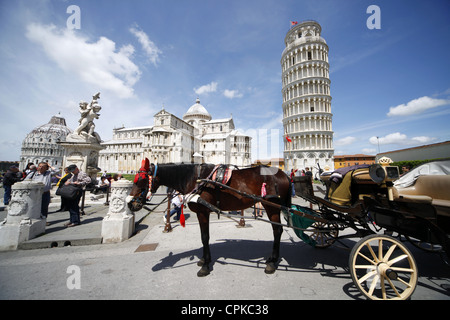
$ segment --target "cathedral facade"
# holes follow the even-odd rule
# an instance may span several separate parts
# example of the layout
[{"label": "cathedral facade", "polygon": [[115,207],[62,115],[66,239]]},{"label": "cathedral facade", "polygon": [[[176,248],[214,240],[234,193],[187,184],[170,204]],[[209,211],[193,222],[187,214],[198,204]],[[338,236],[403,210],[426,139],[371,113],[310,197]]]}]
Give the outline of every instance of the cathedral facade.
[{"label": "cathedral facade", "polygon": [[98,165],[102,171],[124,173],[133,173],[139,169],[142,159],[147,158],[152,162],[165,163],[198,163],[233,164],[239,166],[246,166],[251,165],[251,138],[240,133],[235,129],[233,118],[218,119],[214,120],[197,98],[195,104],[191,106],[181,119],[164,109],[164,108],[154,115],[154,126],[127,128],[123,127],[113,129],[113,138],[100,144],[106,148],[100,151]]}]

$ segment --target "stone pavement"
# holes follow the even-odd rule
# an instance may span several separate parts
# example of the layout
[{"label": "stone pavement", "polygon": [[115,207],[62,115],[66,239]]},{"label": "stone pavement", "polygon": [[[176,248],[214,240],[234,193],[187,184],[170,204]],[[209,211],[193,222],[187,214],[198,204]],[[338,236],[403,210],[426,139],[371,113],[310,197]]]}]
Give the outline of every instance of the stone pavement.
[{"label": "stone pavement", "polygon": [[[63,211],[57,212],[60,208],[60,197],[56,196],[52,190],[47,221],[50,225],[46,227],[45,234],[24,242],[19,245],[19,249],[29,250],[30,249],[37,249],[70,246],[78,246],[100,244],[102,243],[101,231],[103,218],[107,215],[109,208],[106,202],[106,196],[102,194],[100,195],[92,195],[86,191],[84,211],[85,214],[80,216],[82,222],[79,226],[68,228],[64,226],[69,220],[69,211]],[[145,217],[151,212],[144,209],[135,213],[135,224],[137,228],[136,232],[143,228],[140,224]],[[7,207],[2,205],[0,212],[0,222],[7,216]],[[163,197],[155,197],[159,204]],[[162,215],[163,205],[161,205],[159,213]]]},{"label": "stone pavement", "polygon": [[[281,258],[277,271],[272,275],[264,274],[265,260],[271,251],[273,238],[270,224],[246,218],[246,227],[238,228],[239,215],[232,219],[211,214],[210,233],[210,244],[212,256],[211,274],[200,279],[195,275],[199,269],[197,262],[202,253],[199,227],[195,214],[186,209],[186,228],[181,227],[178,222],[173,222],[173,232],[163,233],[164,226],[162,213],[166,207],[165,203],[150,214],[144,209],[136,214],[137,227],[134,235],[124,242],[112,244],[100,244],[101,223],[108,210],[103,198],[95,202],[88,199],[86,203],[86,213],[80,226],[69,228],[61,227],[68,219],[68,212],[49,214],[50,225],[45,235],[24,243],[22,249],[0,253],[0,299],[133,299],[178,300],[169,311],[178,314],[195,299],[199,305],[205,300],[235,301],[240,300],[350,300],[363,298],[352,283],[348,265],[349,252],[356,240],[344,240],[345,248],[340,243],[324,250],[313,248],[301,241],[290,228],[285,228],[281,240]],[[450,272],[437,255],[431,255],[409,246],[419,266],[419,282],[412,300],[450,300]],[[78,271],[81,286],[74,288],[71,283]],[[60,207],[55,201],[51,206],[50,213]],[[157,204],[163,197],[157,197],[151,201]],[[294,198],[294,203],[303,204],[299,198]],[[50,248],[55,241],[59,246]],[[247,210],[245,215],[251,215],[251,210]]]}]

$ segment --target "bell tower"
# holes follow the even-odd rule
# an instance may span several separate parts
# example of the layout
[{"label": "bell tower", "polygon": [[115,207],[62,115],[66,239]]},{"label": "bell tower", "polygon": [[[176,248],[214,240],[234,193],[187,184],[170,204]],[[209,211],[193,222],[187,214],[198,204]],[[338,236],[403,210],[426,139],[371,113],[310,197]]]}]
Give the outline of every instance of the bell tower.
[{"label": "bell tower", "polygon": [[281,60],[282,76],[282,100],[284,139],[284,157],[286,170],[296,169],[315,168],[318,163],[323,170],[327,166],[330,170],[334,170],[333,154],[334,156],[330,87],[328,53],[328,46],[326,42],[321,36],[321,25],[315,21],[304,21],[292,27],[287,33],[285,40],[286,47],[283,52]]}]

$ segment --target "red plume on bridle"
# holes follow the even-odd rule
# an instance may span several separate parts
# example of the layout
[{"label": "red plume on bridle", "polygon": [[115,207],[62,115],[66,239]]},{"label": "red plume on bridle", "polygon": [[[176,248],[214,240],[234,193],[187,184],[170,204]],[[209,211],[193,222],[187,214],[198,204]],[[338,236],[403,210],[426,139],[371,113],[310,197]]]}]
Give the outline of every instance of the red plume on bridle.
[{"label": "red plume on bridle", "polygon": [[134,183],[137,183],[139,179],[139,178],[144,179],[148,178],[147,177],[147,175],[150,169],[150,163],[148,158],[145,158],[141,163],[141,167],[138,172],[138,174],[136,174],[134,179]]}]

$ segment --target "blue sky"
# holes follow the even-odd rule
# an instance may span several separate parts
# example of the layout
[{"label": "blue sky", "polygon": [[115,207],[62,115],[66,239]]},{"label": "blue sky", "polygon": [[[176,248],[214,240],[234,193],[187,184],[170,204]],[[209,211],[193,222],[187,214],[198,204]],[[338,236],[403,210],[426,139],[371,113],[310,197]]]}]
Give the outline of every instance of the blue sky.
[{"label": "blue sky", "polygon": [[[21,141],[32,129],[49,121],[59,111],[73,130],[78,125],[78,101],[91,99],[94,93],[101,91],[101,117],[95,122],[96,130],[104,140],[112,139],[112,128],[153,125],[153,116],[162,107],[181,118],[198,96],[214,119],[233,116],[236,127],[253,136],[253,159],[282,155],[282,140],[281,55],[284,48],[284,39],[292,21],[316,20],[322,25],[322,36],[329,44],[329,56],[335,154],[376,153],[380,150],[387,151],[450,140],[450,76],[450,0],[419,1],[341,0],[294,1],[290,0],[131,0],[127,1],[109,0],[64,1],[48,0],[0,0],[0,108],[1,112],[0,139],[0,160],[19,160]],[[381,29],[369,29],[365,23],[372,14],[365,12],[371,4],[380,7]],[[67,21],[72,15],[66,9],[73,4],[80,8],[80,29],[67,29]]]}]

